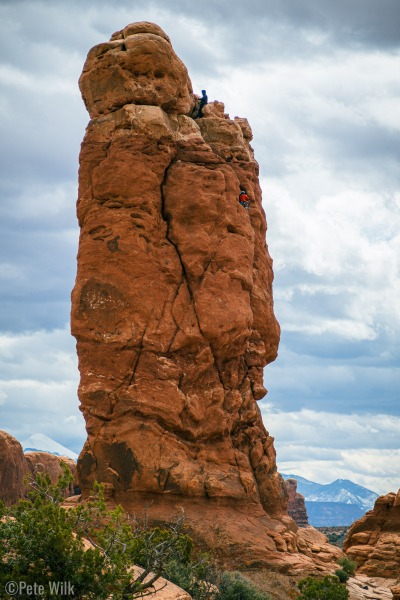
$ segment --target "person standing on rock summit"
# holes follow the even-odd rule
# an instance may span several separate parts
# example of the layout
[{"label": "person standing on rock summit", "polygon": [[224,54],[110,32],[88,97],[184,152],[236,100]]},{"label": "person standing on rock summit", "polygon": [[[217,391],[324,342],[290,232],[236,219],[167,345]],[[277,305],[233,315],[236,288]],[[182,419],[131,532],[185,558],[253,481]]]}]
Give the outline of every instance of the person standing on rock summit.
[{"label": "person standing on rock summit", "polygon": [[203,117],[203,113],[202,110],[205,105],[208,104],[208,97],[206,93],[206,90],[202,90],[202,97],[200,98],[198,111],[196,119],[197,118],[201,118]]}]

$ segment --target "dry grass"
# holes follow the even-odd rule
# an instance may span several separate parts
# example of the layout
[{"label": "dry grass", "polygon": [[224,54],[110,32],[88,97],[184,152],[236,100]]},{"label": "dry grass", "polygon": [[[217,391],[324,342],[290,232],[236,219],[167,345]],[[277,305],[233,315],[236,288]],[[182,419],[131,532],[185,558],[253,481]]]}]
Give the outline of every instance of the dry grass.
[{"label": "dry grass", "polygon": [[299,577],[291,576],[264,569],[259,571],[251,572],[248,571],[242,574],[255,583],[259,589],[268,593],[271,599],[272,600],[288,600],[295,599],[299,596],[299,591],[297,587],[298,580],[303,577]]}]

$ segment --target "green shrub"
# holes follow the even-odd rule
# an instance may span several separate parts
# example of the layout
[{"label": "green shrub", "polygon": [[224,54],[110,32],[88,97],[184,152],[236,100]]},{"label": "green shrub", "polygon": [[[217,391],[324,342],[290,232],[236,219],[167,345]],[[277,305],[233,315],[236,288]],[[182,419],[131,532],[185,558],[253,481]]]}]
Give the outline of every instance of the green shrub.
[{"label": "green shrub", "polygon": [[352,561],[348,558],[346,557],[342,557],[337,563],[341,566],[343,571],[344,571],[350,576],[354,575],[356,567],[356,563]]},{"label": "green shrub", "polygon": [[237,572],[229,573],[231,572],[224,572],[221,576],[218,585],[218,591],[216,595],[216,600],[269,600],[269,595],[259,589],[250,581]]},{"label": "green shrub", "polygon": [[318,579],[311,577],[301,580],[298,585],[301,594],[298,598],[298,600],[348,600],[348,590],[340,582],[336,576],[326,576],[322,579]]},{"label": "green shrub", "polygon": [[[60,589],[60,593],[55,593],[52,586],[59,582],[67,583],[74,599],[97,600],[128,600],[136,597],[149,589],[163,572],[167,564],[174,559],[189,560],[193,544],[189,537],[182,534],[179,523],[164,529],[148,529],[130,518],[120,506],[111,511],[106,508],[102,486],[95,485],[93,498],[87,503],[66,509],[62,506],[64,489],[72,478],[66,467],[56,486],[51,484],[49,476],[40,474],[30,483],[28,497],[9,509],[0,506],[0,595],[2,599],[11,582],[20,582],[16,597],[26,600],[36,597],[54,600],[66,598],[65,587]],[[141,575],[132,571],[133,564],[140,564],[144,569]],[[43,588],[39,593],[32,593],[28,586]],[[85,549],[85,538],[93,544],[89,549]],[[143,580],[152,572],[148,582]]]},{"label": "green shrub", "polygon": [[337,569],[335,572],[335,574],[338,578],[341,583],[345,583],[349,578],[350,576],[345,570],[341,569]]}]

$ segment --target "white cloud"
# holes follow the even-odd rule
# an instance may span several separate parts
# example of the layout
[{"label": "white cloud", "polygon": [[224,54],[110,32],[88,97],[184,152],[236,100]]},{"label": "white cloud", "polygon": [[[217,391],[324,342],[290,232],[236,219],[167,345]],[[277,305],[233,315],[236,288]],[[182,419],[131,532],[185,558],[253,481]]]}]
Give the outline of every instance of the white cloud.
[{"label": "white cloud", "polygon": [[268,430],[275,438],[278,468],[281,472],[299,475],[320,483],[329,483],[337,478],[348,479],[382,494],[397,490],[400,486],[400,451],[398,447],[398,434],[400,430],[400,417],[382,414],[358,414],[344,415],[340,413],[306,410],[287,412],[278,411],[272,405],[263,405],[262,410],[264,422]]},{"label": "white cloud", "polygon": [[79,91],[73,82],[60,76],[58,77],[51,76],[38,78],[37,75],[29,74],[9,65],[0,66],[0,84],[5,87],[15,88],[19,91],[26,93],[40,93],[46,95],[57,94],[78,95]]},{"label": "white cloud", "polygon": [[83,418],[79,410],[79,402],[77,397],[78,377],[77,359],[73,341],[68,328],[61,330],[32,332],[19,335],[11,334],[0,334],[0,398],[2,427],[18,439],[22,440],[39,431],[45,434],[75,451],[79,453],[86,436]]},{"label": "white cloud", "polygon": [[[311,334],[334,333],[345,338],[364,340],[374,340],[384,329],[388,331],[398,328],[400,324],[400,306],[396,299],[400,296],[400,254],[399,249],[400,211],[395,203],[389,203],[380,194],[358,190],[342,192],[336,195],[320,197],[312,206],[304,205],[303,198],[292,195],[283,185],[273,182],[268,186],[269,246],[274,259],[276,306],[283,309],[281,326],[288,331],[306,331]],[[315,310],[300,314],[297,310],[291,311],[287,305],[295,306],[299,298],[317,296],[321,302],[312,304]],[[285,272],[303,273],[303,279],[299,282],[293,277],[287,278],[280,289],[279,285]],[[333,315],[326,313],[327,297],[334,297],[337,307]],[[315,279],[310,283],[306,281],[307,273]]]}]

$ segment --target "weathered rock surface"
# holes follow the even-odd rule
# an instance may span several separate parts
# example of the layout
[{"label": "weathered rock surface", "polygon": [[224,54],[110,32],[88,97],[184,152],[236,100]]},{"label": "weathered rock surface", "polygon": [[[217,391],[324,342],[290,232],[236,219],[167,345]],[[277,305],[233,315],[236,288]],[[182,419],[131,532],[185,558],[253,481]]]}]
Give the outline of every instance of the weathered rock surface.
[{"label": "weathered rock surface", "polygon": [[289,516],[293,518],[299,527],[306,527],[309,525],[308,521],[308,517],[306,508],[304,496],[297,492],[297,480],[290,478],[285,481],[286,488],[288,495],[288,504],[287,508]]},{"label": "weathered rock surface", "polygon": [[23,482],[24,478],[28,473],[28,468],[21,444],[12,436],[4,431],[0,431],[0,498],[7,505],[12,505],[22,498],[25,492],[25,487]]},{"label": "weathered rock surface", "polygon": [[29,470],[32,476],[35,477],[36,473],[48,473],[50,477],[52,484],[56,484],[58,480],[59,476],[63,474],[62,464],[65,464],[69,469],[74,478],[74,480],[65,491],[66,496],[72,496],[77,485],[77,471],[75,461],[67,457],[61,457],[45,452],[35,451],[25,452],[25,456]]},{"label": "weathered rock surface", "polygon": [[175,53],[168,37],[161,28],[152,23],[132,23],[113,35],[109,42],[96,45],[89,53],[80,80],[80,87],[87,110],[92,118],[115,110],[129,104],[135,104],[159,106],[168,113],[181,114],[187,113],[194,107],[194,101],[191,83],[185,66]]},{"label": "weathered rock surface", "polygon": [[373,509],[352,525],[344,543],[344,550],[349,557],[358,564],[357,573],[362,573],[373,577],[400,578],[400,490],[396,493],[390,493],[377,499]]},{"label": "weathered rock surface", "polygon": [[[273,312],[272,287],[272,264],[265,241],[266,225],[258,179],[258,168],[250,143],[252,132],[246,118],[230,119],[219,101],[205,106],[203,119],[193,120],[190,115],[195,102],[187,70],[175,54],[166,34],[152,23],[134,23],[90,51],[79,83],[90,117],[80,156],[78,215],[81,230],[76,283],[72,295],[72,333],[76,337],[80,374],[79,395],[89,437],[77,463],[82,493],[88,495],[95,480],[105,483],[114,498],[128,509],[140,512],[146,503],[148,517],[168,518],[182,506],[192,529],[208,543],[224,538],[224,554],[250,562],[275,562],[285,568],[304,566],[325,568],[339,550],[326,544],[326,538],[317,532],[304,537],[286,511],[287,495],[283,479],[277,474],[273,439],[264,427],[257,402],[267,393],[263,386],[263,367],[276,358],[280,331]],[[243,186],[252,200],[249,212],[238,204],[238,194]]]},{"label": "weathered rock surface", "polygon": [[398,600],[392,593],[394,581],[387,579],[375,577],[374,578],[363,575],[359,575],[350,578],[346,584],[346,586],[349,592],[349,600]]}]

